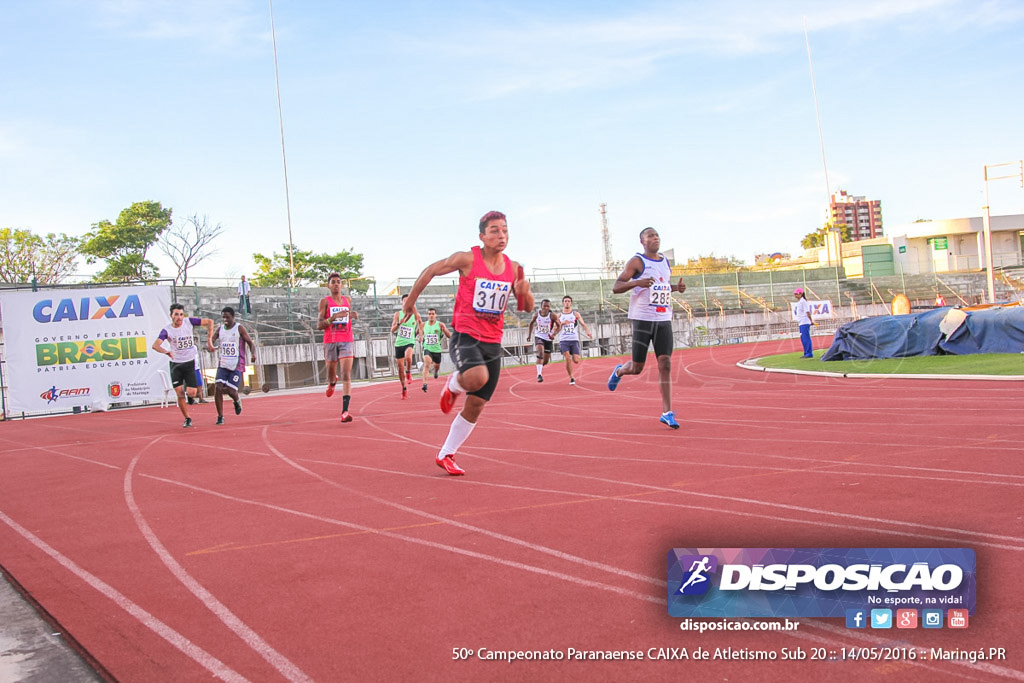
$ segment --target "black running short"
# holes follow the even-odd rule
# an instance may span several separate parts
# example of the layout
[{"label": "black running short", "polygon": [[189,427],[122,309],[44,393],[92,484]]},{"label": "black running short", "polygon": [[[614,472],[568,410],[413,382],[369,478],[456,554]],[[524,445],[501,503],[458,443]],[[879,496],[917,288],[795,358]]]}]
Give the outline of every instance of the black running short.
[{"label": "black running short", "polygon": [[488,382],[478,390],[467,393],[481,398],[486,401],[490,400],[497,386],[502,362],[502,348],[500,343],[490,343],[482,342],[467,334],[457,332],[453,332],[450,342],[450,355],[457,371],[461,372],[482,365],[486,366],[488,373]]},{"label": "black running short", "polygon": [[632,360],[636,363],[645,363],[649,347],[653,344],[655,357],[671,356],[674,345],[672,326],[671,321],[652,321],[632,320],[633,341],[632,350]]},{"label": "black running short", "polygon": [[186,362],[180,363],[170,362],[170,378],[173,387],[183,386],[197,389],[199,385],[196,376],[195,360],[191,360]]}]

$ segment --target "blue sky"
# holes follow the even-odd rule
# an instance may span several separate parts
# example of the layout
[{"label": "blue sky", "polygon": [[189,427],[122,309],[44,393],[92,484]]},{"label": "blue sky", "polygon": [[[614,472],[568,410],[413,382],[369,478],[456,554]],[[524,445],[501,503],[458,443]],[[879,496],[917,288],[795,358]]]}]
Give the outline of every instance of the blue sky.
[{"label": "blue sky", "polygon": [[[476,243],[476,219],[491,208],[509,214],[511,256],[531,268],[599,267],[601,259],[599,204],[606,201],[615,258],[633,254],[641,227],[654,225],[679,259],[712,253],[752,261],[756,252],[800,252],[799,239],[823,222],[827,199],[803,27],[809,28],[831,189],[881,200],[887,229],[920,218],[979,216],[984,202],[983,166],[1020,159],[1024,154],[1024,6],[1019,0],[866,0],[862,2],[345,2],[274,0],[294,242],[299,248],[328,251],[352,248],[366,255],[366,272],[381,281],[414,276],[428,263]],[[252,252],[272,252],[288,240],[268,2],[264,0],[8,0],[0,11],[0,226],[81,234],[136,201],[158,200],[180,220],[196,213],[226,227],[217,253],[195,275],[232,278],[253,271]],[[1024,190],[1011,180],[991,184],[993,214],[1024,213]],[[166,276],[174,271],[156,249],[150,254]]]}]

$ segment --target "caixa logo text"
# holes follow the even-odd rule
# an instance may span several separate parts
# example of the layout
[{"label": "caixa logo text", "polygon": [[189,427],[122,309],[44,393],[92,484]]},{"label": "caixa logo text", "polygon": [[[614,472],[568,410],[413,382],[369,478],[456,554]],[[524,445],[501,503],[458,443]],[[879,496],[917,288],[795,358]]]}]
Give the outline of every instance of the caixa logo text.
[{"label": "caixa logo text", "polygon": [[143,318],[144,314],[138,295],[132,294],[123,298],[119,295],[84,297],[77,299],[61,299],[55,304],[53,299],[40,300],[33,308],[33,318],[40,323],[54,323],[64,321],[94,320],[106,318],[115,319],[134,316]]},{"label": "caixa logo text", "polygon": [[729,564],[721,565],[719,590],[726,591],[736,590],[759,591],[795,590],[802,585],[812,585],[819,590],[870,591],[884,590],[893,592],[913,589],[949,591],[959,587],[964,578],[963,568],[954,564],[942,564],[933,569],[925,562],[918,562],[908,566],[904,564],[856,564],[848,565],[828,564],[817,566],[806,564],[777,564],[752,566]]}]

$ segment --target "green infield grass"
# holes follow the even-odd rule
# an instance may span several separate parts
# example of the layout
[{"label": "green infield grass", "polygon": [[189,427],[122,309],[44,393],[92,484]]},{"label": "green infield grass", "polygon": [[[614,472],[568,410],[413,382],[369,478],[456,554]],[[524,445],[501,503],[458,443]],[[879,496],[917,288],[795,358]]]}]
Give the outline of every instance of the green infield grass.
[{"label": "green infield grass", "polygon": [[757,360],[757,366],[774,369],[786,369],[853,374],[913,374],[986,375],[1024,375],[1024,354],[991,354],[920,356],[902,358],[836,361],[820,361],[825,350],[815,350],[815,359],[803,359],[800,352],[763,357]]}]

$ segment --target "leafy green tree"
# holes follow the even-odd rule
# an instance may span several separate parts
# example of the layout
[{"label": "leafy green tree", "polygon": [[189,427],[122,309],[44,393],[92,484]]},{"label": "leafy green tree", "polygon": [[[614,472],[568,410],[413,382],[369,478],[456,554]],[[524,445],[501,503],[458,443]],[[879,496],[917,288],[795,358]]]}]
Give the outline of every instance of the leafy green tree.
[{"label": "leafy green tree", "polygon": [[29,230],[4,228],[0,232],[0,281],[11,283],[28,283],[35,277],[39,284],[59,284],[74,272],[80,242],[79,238],[62,234],[50,233],[44,236],[37,235]]},{"label": "leafy green tree", "polygon": [[146,258],[147,250],[158,241],[160,236],[172,223],[172,208],[164,209],[159,201],[135,202],[120,213],[115,224],[105,220],[92,225],[92,232],[86,234],[80,251],[86,255],[86,262],[92,264],[99,260],[106,260],[106,268],[94,276],[95,281],[127,281],[153,279],[160,276],[156,266]]},{"label": "leafy green tree", "polygon": [[824,231],[819,229],[819,230],[807,234],[801,241],[801,247],[807,249],[824,246]]},{"label": "leafy green tree", "polygon": [[[350,280],[352,290],[364,294],[370,285],[368,280],[359,280],[363,266],[363,255],[348,249],[337,254],[315,253],[299,249],[293,245],[293,255],[296,286],[306,285],[321,286],[326,285],[328,275],[333,272],[338,272],[344,280]],[[257,253],[252,256],[258,267],[253,280],[253,285],[263,287],[287,287],[290,281],[290,266],[288,250],[288,244],[283,244],[281,253],[275,252],[270,257]]]},{"label": "leafy green tree", "polygon": [[[814,232],[807,234],[801,241],[801,246],[806,249],[817,247],[825,246],[825,236],[833,226],[827,223]],[[840,230],[840,238],[841,242],[846,243],[852,241],[852,227],[847,224],[844,223],[834,226]]]}]

